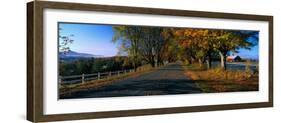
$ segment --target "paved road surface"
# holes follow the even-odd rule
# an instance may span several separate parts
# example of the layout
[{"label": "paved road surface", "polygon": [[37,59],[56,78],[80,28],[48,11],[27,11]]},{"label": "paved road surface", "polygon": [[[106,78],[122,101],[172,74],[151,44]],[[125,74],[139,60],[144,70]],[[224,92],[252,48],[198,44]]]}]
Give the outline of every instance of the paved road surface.
[{"label": "paved road surface", "polygon": [[113,84],[101,87],[97,89],[90,89],[92,90],[78,92],[69,96],[61,97],[62,99],[77,98],[83,98],[106,97],[112,97],[129,96],[133,96],[156,95],[161,95],[182,94],[195,93],[199,93],[202,91],[198,88],[197,88],[194,82],[184,75],[184,71],[181,65],[176,63],[172,64],[170,64],[157,70],[134,77],[129,78],[124,80],[120,80],[113,83]]}]

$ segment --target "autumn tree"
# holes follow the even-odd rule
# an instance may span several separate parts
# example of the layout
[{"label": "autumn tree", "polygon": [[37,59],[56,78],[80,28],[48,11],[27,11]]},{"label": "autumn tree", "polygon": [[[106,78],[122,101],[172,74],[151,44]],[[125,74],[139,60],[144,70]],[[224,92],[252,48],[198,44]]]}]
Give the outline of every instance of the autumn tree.
[{"label": "autumn tree", "polygon": [[185,49],[190,63],[194,63],[192,62],[197,61],[202,65],[204,61],[206,61],[207,56],[209,56],[208,62],[208,66],[210,66],[211,62],[211,58],[210,55],[213,50],[211,42],[213,41],[211,40],[210,39],[209,34],[209,30],[205,29],[190,29],[180,28],[182,29],[177,29],[174,33],[175,39],[176,37],[177,42],[181,47]]},{"label": "autumn tree", "polygon": [[153,67],[158,66],[163,63],[163,55],[164,38],[162,34],[163,30],[163,28],[159,27],[150,27],[130,26],[115,26],[114,29],[114,34],[113,41],[116,42],[121,41],[120,49],[118,50],[122,50],[126,52],[129,57],[132,57],[132,60],[135,67],[134,67],[136,70],[137,65],[142,63],[141,62],[143,61],[149,64]]},{"label": "autumn tree", "polygon": [[120,44],[120,50],[122,50],[126,52],[128,56],[132,59],[133,67],[134,65],[134,70],[136,71],[138,65],[140,64],[139,49],[141,37],[141,27],[135,26],[113,26],[114,34],[112,41],[115,42],[121,41]]},{"label": "autumn tree", "polygon": [[161,65],[163,62],[163,54],[164,38],[162,34],[163,30],[163,28],[159,27],[142,27],[142,31],[141,32],[142,36],[140,44],[140,53],[144,61],[145,61],[151,65],[153,67]]},{"label": "autumn tree", "polygon": [[132,59],[134,68],[136,69],[136,67],[144,62],[149,64],[153,67],[157,66],[162,65],[164,60],[171,62],[174,62],[178,60],[187,61],[185,62],[192,63],[197,62],[202,66],[205,62],[208,68],[211,68],[214,55],[215,56],[219,56],[221,63],[221,68],[226,69],[226,57],[229,52],[237,52],[240,48],[244,48],[248,49],[252,47],[254,43],[247,40],[250,37],[258,38],[256,31],[240,31],[222,30],[202,29],[180,28],[172,28],[152,27],[130,26],[114,26],[114,35],[113,40],[114,42],[121,41],[120,46],[120,51],[124,51],[124,53],[128,55]]},{"label": "autumn tree", "polygon": [[164,38],[163,55],[162,53],[163,57],[163,60],[165,60],[169,62],[174,62],[180,59],[184,54],[182,51],[182,50],[176,42],[175,37],[174,39],[174,34],[173,34],[175,30],[175,28],[165,28],[162,33],[162,34]]},{"label": "autumn tree", "polygon": [[179,28],[175,30],[174,31],[174,37],[179,45],[181,47],[185,50],[186,54],[186,58],[190,60],[188,61],[191,63],[197,60],[200,64],[201,66],[204,61],[207,63],[208,68],[211,68],[212,61],[212,57],[216,54],[218,53],[220,57],[221,61],[221,67],[226,70],[226,58],[228,53],[231,52],[236,52],[241,48],[249,49],[250,47],[254,45],[254,43],[252,42],[247,41],[247,38],[254,35],[254,38],[257,34],[253,31],[232,31],[222,30],[200,29],[193,29]]},{"label": "autumn tree", "polygon": [[238,49],[243,48],[248,49],[254,45],[253,43],[246,40],[248,38],[242,36],[246,36],[240,33],[234,31],[218,30],[214,30],[213,29],[214,33],[213,39],[215,40],[213,44],[215,50],[219,53],[221,61],[221,68],[225,70],[226,70],[226,61],[227,53],[231,52],[229,51],[236,52],[237,52]]}]

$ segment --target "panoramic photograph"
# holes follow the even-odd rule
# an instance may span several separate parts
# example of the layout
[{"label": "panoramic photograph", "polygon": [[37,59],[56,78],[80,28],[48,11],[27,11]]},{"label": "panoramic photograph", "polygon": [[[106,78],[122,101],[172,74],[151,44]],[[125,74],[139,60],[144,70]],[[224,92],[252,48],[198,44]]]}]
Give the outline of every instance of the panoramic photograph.
[{"label": "panoramic photograph", "polygon": [[78,23],[58,22],[58,91],[59,99],[101,98],[116,97],[139,96],[166,95],[189,94],[216,93],[229,92],[240,92],[259,91],[259,31],[253,30],[239,30],[219,29],[197,28],[167,27],[128,25],[114,25],[83,23]]}]

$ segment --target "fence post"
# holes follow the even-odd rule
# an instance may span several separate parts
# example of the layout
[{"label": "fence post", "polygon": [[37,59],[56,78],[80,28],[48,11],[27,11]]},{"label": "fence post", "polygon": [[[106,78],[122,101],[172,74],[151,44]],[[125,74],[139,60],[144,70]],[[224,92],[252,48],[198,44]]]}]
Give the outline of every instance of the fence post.
[{"label": "fence post", "polygon": [[85,77],[83,73],[82,76],[82,83],[84,83]]},{"label": "fence post", "polygon": [[120,71],[118,69],[117,74],[118,77],[120,75]]},{"label": "fence post", "polygon": [[98,81],[100,78],[100,72],[98,72]]},{"label": "fence post", "polygon": [[111,77],[111,70],[109,73],[109,77]]}]

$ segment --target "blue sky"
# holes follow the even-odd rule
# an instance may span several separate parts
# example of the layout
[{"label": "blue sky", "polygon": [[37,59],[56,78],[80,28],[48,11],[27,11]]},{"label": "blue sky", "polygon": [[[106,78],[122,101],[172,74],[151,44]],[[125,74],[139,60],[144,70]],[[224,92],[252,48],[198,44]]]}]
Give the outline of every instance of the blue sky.
[{"label": "blue sky", "polygon": [[[61,36],[64,36],[75,35],[71,38],[75,41],[73,43],[69,45],[70,49],[77,52],[83,53],[87,53],[95,55],[102,55],[106,57],[113,56],[117,55],[118,50],[118,46],[117,44],[112,42],[112,37],[114,33],[111,25],[88,24],[86,24],[64,23],[59,23],[59,28],[61,28],[60,33]],[[258,57],[258,45],[255,46],[250,49],[252,50],[243,49],[239,49],[237,54],[236,52],[236,54],[243,58],[252,58],[257,59]],[[257,39],[252,38],[248,38],[249,41],[254,41]]]},{"label": "blue sky", "polygon": [[63,23],[59,23],[60,33],[61,36],[65,36],[73,35],[75,36],[71,37],[74,40],[72,44],[69,45],[70,49],[77,52],[83,53],[87,53],[95,55],[111,56],[115,56],[117,54],[118,50],[117,44],[114,43],[110,40],[112,40],[113,32],[112,26],[108,25],[85,24],[77,24]]},{"label": "blue sky", "polygon": [[258,39],[259,41],[259,32],[258,34],[257,32],[255,36],[258,38],[250,37],[247,39],[245,39],[249,42],[255,43],[257,44],[249,49],[251,50],[247,49],[243,49],[243,48],[238,50],[237,56],[238,55],[243,58],[258,59],[259,55],[258,56],[259,52],[259,44]]}]

